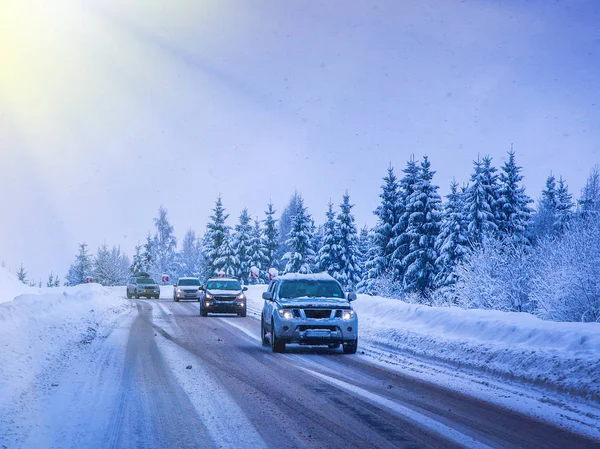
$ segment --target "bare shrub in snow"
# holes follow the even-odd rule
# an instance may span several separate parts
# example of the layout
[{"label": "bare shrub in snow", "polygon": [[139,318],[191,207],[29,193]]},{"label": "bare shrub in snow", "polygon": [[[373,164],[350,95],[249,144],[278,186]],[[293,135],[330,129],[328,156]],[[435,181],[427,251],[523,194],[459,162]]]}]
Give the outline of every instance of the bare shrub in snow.
[{"label": "bare shrub in snow", "polygon": [[581,220],[572,224],[566,232],[558,238],[547,238],[540,241],[535,249],[535,267],[532,283],[531,299],[537,306],[536,312],[541,318],[559,321],[571,321],[600,322],[600,222],[596,220],[586,222]]},{"label": "bare shrub in snow", "polygon": [[464,262],[457,267],[458,280],[453,292],[447,292],[447,297],[452,298],[461,306],[468,308],[492,309],[506,311],[528,311],[532,309],[529,300],[531,269],[531,257],[527,252],[527,248],[508,240],[501,241],[493,238],[488,238],[480,245],[471,250]]}]

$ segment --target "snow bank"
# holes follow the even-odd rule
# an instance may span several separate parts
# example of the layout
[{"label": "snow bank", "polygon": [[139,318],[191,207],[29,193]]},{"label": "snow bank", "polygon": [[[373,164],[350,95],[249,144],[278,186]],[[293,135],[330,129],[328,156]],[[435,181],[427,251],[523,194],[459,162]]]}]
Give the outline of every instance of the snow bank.
[{"label": "snow bank", "polygon": [[[360,342],[359,349],[367,351],[369,346],[392,352],[404,352],[458,366],[477,370],[599,400],[600,396],[600,323],[563,323],[544,321],[526,313],[510,313],[497,311],[433,307],[408,304],[399,300],[365,295],[360,295],[353,305],[358,314]],[[267,286],[249,286],[248,300],[250,308],[262,310],[261,294]]]},{"label": "snow bank", "polygon": [[89,284],[68,288],[46,289],[52,293],[22,295],[0,305],[0,433],[5,424],[3,417],[9,418],[8,411],[18,403],[27,402],[27,396],[51,387],[53,373],[60,372],[77,353],[95,340],[107,336],[127,309],[133,307],[122,296],[122,292],[102,287],[97,284]]},{"label": "snow bank", "polygon": [[18,280],[15,274],[11,273],[4,267],[0,267],[0,303],[11,301],[16,297],[23,294],[32,293],[38,290],[24,284]]}]

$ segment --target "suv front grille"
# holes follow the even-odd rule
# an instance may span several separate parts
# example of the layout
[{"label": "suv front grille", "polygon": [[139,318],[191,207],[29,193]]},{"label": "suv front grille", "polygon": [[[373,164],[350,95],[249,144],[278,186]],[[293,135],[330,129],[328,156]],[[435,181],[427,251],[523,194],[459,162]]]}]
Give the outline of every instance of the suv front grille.
[{"label": "suv front grille", "polygon": [[218,301],[233,301],[237,298],[234,296],[214,296],[214,299]]},{"label": "suv front grille", "polygon": [[329,319],[331,316],[331,309],[305,309],[304,311],[305,315],[307,318],[316,319]]}]

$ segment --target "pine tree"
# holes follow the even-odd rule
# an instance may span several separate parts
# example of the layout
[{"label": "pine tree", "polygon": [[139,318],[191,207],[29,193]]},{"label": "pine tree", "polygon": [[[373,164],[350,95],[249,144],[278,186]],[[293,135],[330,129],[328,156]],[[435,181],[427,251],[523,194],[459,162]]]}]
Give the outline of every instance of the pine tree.
[{"label": "pine tree", "polygon": [[259,279],[254,278],[250,279],[251,283],[262,282],[260,283],[266,282],[267,278],[266,274],[269,267],[266,253],[267,253],[264,243],[263,231],[257,216],[253,221],[249,252],[250,258],[250,265],[259,269]]},{"label": "pine tree", "polygon": [[104,286],[112,286],[125,285],[130,274],[130,265],[128,257],[121,253],[120,247],[113,247],[110,251],[105,243],[98,248],[96,257],[93,260],[93,275],[94,281]]},{"label": "pine tree", "polygon": [[311,218],[310,234],[311,248],[316,256],[312,260],[312,264],[310,268],[310,272],[320,272],[321,270],[319,264],[318,255],[319,251],[323,244],[323,231],[322,226],[317,226],[313,218]]},{"label": "pine tree", "polygon": [[586,219],[594,218],[597,219],[600,215],[600,166],[596,164],[593,168],[582,191],[582,195],[578,202],[581,215]]},{"label": "pine tree", "polygon": [[173,276],[175,269],[175,254],[177,243],[176,237],[174,235],[174,228],[169,222],[167,216],[167,210],[162,206],[160,206],[158,215],[155,220],[156,233],[154,237],[154,241],[155,259],[152,268],[156,277],[160,278],[164,273]]},{"label": "pine tree", "polygon": [[554,227],[560,235],[565,231],[573,216],[573,210],[574,204],[572,200],[572,194],[569,193],[567,184],[566,183],[561,176],[558,182],[558,186],[556,192],[556,218],[554,222]]},{"label": "pine tree", "polygon": [[375,285],[378,277],[373,275],[377,268],[376,263],[379,249],[375,242],[375,233],[374,229],[370,230],[365,226],[361,231],[359,242],[360,252],[362,256],[362,275],[361,280],[357,286],[357,292],[361,293],[374,294],[377,290]]},{"label": "pine tree", "polygon": [[298,213],[300,208],[304,206],[304,201],[301,195],[298,191],[295,191],[288,204],[284,209],[279,220],[279,245],[278,252],[276,256],[276,260],[279,261],[283,260],[284,254],[291,251],[291,248],[287,246],[288,237],[293,225],[294,218]]},{"label": "pine tree", "polygon": [[239,265],[239,261],[236,256],[235,251],[230,242],[231,238],[227,233],[223,242],[218,251],[218,256],[215,262],[215,273],[224,273],[228,277],[236,277],[236,269]]},{"label": "pine tree", "polygon": [[526,230],[530,223],[532,211],[528,204],[533,202],[525,193],[525,188],[519,185],[523,178],[520,174],[522,168],[516,165],[515,158],[515,152],[512,150],[508,152],[509,156],[509,160],[503,165],[500,177],[499,195],[496,208],[497,212],[498,234],[500,238],[509,240],[517,244],[530,244],[526,234]]},{"label": "pine tree", "polygon": [[350,198],[347,191],[343,196],[343,200],[340,206],[340,212],[337,218],[338,226],[338,241],[337,245],[339,248],[339,265],[336,278],[346,290],[352,291],[355,290],[361,278],[361,273],[359,263],[358,235],[354,217],[351,211],[353,205],[350,204]]},{"label": "pine tree", "polygon": [[200,277],[202,273],[201,266],[201,255],[200,244],[195,231],[191,229],[187,230],[182,243],[182,248],[178,256],[178,277],[185,277],[187,276]]},{"label": "pine tree", "polygon": [[430,169],[430,163],[426,155],[421,164],[418,180],[414,185],[413,192],[408,198],[406,210],[410,212],[406,234],[409,240],[409,252],[402,262],[406,269],[404,277],[404,284],[406,292],[415,292],[425,295],[433,289],[436,272],[436,262],[438,255],[435,247],[435,243],[440,231],[441,215],[441,198],[437,192],[438,186],[432,184],[432,179],[435,172]]},{"label": "pine tree", "polygon": [[28,285],[27,274],[27,273],[22,263],[19,269],[16,274],[18,280],[24,284]]},{"label": "pine tree", "polygon": [[286,273],[292,272],[307,273],[311,272],[310,268],[313,262],[315,256],[310,239],[311,227],[311,218],[307,211],[302,198],[300,197],[296,216],[293,218],[288,240],[286,242],[286,247],[290,249],[283,257],[287,261],[285,269]]},{"label": "pine tree", "polygon": [[237,264],[234,268],[235,276],[244,283],[248,283],[251,265],[251,257],[250,250],[252,235],[252,226],[250,223],[251,219],[247,209],[244,207],[240,215],[238,224],[235,227],[235,231],[233,237],[233,247]]},{"label": "pine tree", "polygon": [[323,240],[317,256],[319,270],[327,272],[334,277],[339,276],[340,264],[340,249],[339,244],[340,236],[338,230],[338,225],[335,219],[335,213],[333,210],[333,204],[330,199],[328,206],[328,210],[326,214],[327,219],[323,227]]},{"label": "pine tree", "polygon": [[92,275],[92,259],[88,252],[87,245],[86,243],[80,243],[75,262],[71,266],[66,277],[66,285],[73,286],[80,284],[85,283],[87,277]]},{"label": "pine tree", "polygon": [[494,205],[495,198],[492,192],[494,188],[494,175],[491,170],[491,159],[486,157],[483,161],[478,160],[474,162],[474,172],[471,176],[471,184],[468,188],[465,200],[465,206],[467,215],[469,239],[472,245],[480,245],[486,236],[495,235],[497,231],[496,217],[494,216],[495,204]]},{"label": "pine tree", "polygon": [[454,180],[450,186],[451,192],[447,196],[448,200],[444,207],[444,211],[440,228],[440,232],[436,240],[435,248],[438,253],[438,257],[436,261],[437,269],[438,273],[435,280],[436,287],[446,287],[453,286],[457,280],[456,269],[457,265],[462,261],[468,252],[469,240],[468,242],[467,221],[464,213],[463,196],[458,190],[458,184]]},{"label": "pine tree", "polygon": [[409,226],[410,217],[413,212],[410,208],[412,204],[410,199],[414,192],[419,179],[420,172],[419,167],[413,156],[407,163],[406,167],[403,171],[404,175],[400,182],[399,195],[397,206],[399,217],[398,223],[393,230],[395,249],[392,256],[391,265],[393,274],[392,279],[396,281],[403,281],[406,267],[404,260],[410,253],[411,238],[407,233]]},{"label": "pine tree", "polygon": [[223,206],[221,197],[219,195],[213,210],[214,214],[210,218],[204,238],[204,253],[206,256],[206,264],[207,272],[205,277],[213,277],[221,266],[217,261],[221,257],[222,247],[228,238],[230,228],[226,225],[226,221],[230,214],[225,214],[225,210]]},{"label": "pine tree", "polygon": [[142,252],[143,246],[139,244],[135,246],[134,252],[135,251],[130,269],[130,272],[132,275],[139,272],[146,271],[145,259]]},{"label": "pine tree", "polygon": [[534,217],[533,222],[533,228],[535,236],[538,239],[548,235],[552,235],[556,232],[557,212],[558,205],[556,185],[556,179],[551,173],[546,180],[546,186],[542,193],[542,197],[538,204],[537,212]]},{"label": "pine tree", "polygon": [[279,250],[279,234],[276,221],[274,217],[275,212],[272,202],[269,202],[267,210],[264,215],[266,215],[264,233],[264,243],[266,260],[265,263],[265,270],[272,268],[278,268],[279,264],[276,258]]},{"label": "pine tree", "polygon": [[55,287],[60,287],[60,280],[58,275],[55,275],[54,281],[52,286]]},{"label": "pine tree", "polygon": [[140,266],[143,272],[150,272],[150,267],[154,264],[155,258],[155,243],[150,233],[149,232],[146,238],[146,242],[143,247],[142,256],[140,260],[141,264]]}]

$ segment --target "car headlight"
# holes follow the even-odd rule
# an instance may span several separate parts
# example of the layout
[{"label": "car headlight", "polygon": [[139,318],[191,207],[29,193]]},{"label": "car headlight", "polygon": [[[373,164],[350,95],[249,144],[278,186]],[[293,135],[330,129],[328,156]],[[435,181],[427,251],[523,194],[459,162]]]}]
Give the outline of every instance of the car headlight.
[{"label": "car headlight", "polygon": [[206,293],[205,298],[206,299],[213,299],[213,295],[212,295],[208,293]]},{"label": "car headlight", "polygon": [[237,297],[238,300],[243,300],[245,298],[244,293],[240,293]]},{"label": "car headlight", "polygon": [[181,289],[179,287],[177,290],[177,293],[181,294],[182,293],[183,293]]},{"label": "car headlight", "polygon": [[290,320],[293,318],[293,314],[292,310],[288,309],[279,309],[278,312],[281,318],[288,320]]},{"label": "car headlight", "polygon": [[354,318],[355,317],[355,313],[354,310],[346,310],[348,311],[343,311],[342,315],[342,319],[345,320],[350,320]]}]

